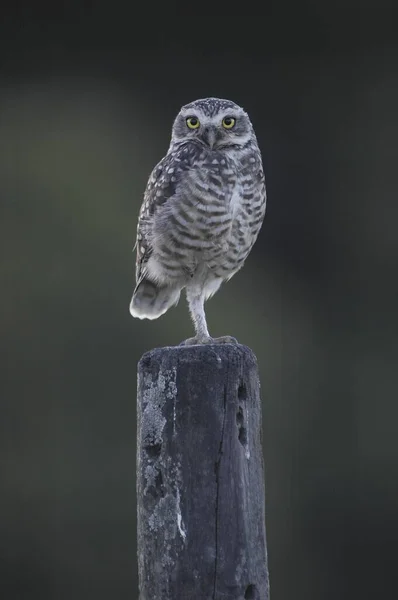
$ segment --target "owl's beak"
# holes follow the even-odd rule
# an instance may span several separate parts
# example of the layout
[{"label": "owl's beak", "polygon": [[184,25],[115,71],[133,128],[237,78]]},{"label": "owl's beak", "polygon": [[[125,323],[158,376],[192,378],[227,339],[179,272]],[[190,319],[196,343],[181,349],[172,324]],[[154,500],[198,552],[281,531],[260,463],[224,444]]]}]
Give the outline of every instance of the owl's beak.
[{"label": "owl's beak", "polygon": [[211,149],[214,147],[216,140],[216,131],[214,127],[208,126],[210,127],[206,127],[203,133],[203,137],[206,143]]}]

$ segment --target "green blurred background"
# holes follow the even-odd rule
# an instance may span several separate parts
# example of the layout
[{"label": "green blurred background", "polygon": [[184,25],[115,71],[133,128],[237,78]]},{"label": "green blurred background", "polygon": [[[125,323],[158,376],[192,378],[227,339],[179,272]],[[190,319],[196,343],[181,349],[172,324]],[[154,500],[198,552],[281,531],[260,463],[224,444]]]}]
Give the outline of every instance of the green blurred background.
[{"label": "green blurred background", "polygon": [[0,96],[0,249],[1,451],[0,596],[6,600],[137,599],[135,522],[136,362],[147,349],[178,343],[193,333],[184,298],[167,314],[155,322],[133,320],[127,309],[134,284],[134,245],[137,214],[150,170],[167,150],[172,121],[182,104],[209,95],[229,98],[244,106],[252,118],[263,154],[268,191],[268,211],[261,233],[244,269],[207,302],[208,325],[213,336],[231,334],[252,348],[258,357],[262,387],[267,496],[267,528],[272,600],[395,597],[392,586],[398,524],[397,351],[398,241],[397,230],[398,44],[388,3],[331,5],[308,1],[266,10],[262,17],[243,17],[230,6],[221,17],[197,16],[195,6],[179,16],[139,18],[133,5],[123,10],[114,4],[55,6],[42,11],[27,4],[9,5],[2,14]]}]

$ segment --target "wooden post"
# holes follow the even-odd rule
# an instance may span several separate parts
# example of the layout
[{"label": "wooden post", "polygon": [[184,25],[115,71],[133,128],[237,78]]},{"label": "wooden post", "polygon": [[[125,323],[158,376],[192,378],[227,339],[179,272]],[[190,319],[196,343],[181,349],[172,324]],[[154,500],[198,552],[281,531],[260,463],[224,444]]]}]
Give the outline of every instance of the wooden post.
[{"label": "wooden post", "polygon": [[138,533],[138,553],[140,600],[269,600],[269,590],[265,526],[265,497],[261,431],[261,405],[256,357],[250,349],[241,345],[213,345],[166,347],[150,351],[141,358],[138,367],[137,477]]}]

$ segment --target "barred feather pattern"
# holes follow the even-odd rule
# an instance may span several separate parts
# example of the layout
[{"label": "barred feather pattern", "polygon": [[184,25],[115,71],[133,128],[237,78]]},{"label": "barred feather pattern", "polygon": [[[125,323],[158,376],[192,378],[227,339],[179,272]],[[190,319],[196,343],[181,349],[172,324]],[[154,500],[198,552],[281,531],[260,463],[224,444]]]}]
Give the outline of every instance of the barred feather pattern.
[{"label": "barred feather pattern", "polygon": [[[203,290],[205,299],[215,293],[223,280],[228,280],[242,267],[258,235],[264,218],[266,206],[266,190],[261,155],[253,129],[249,120],[248,130],[242,133],[242,144],[232,144],[211,148],[195,137],[173,137],[167,154],[154,168],[149,178],[138,220],[136,244],[136,276],[137,288],[144,279],[176,291],[174,298],[177,302],[180,289],[194,286]],[[220,111],[232,110],[229,105]],[[214,103],[211,107],[214,113]]]}]

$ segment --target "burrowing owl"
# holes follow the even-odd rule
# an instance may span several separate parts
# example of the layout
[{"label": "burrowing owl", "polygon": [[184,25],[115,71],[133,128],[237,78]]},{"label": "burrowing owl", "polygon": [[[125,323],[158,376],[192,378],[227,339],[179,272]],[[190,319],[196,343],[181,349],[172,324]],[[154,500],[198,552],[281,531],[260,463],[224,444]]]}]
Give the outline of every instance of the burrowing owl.
[{"label": "burrowing owl", "polygon": [[182,107],[173,124],[171,141],[167,154],[154,168],[149,178],[138,220],[136,247],[136,285],[130,305],[130,315],[143,319],[156,319],[178,302],[181,290],[185,288],[196,335],[182,343],[193,344],[237,341],[232,337],[211,338],[208,331],[203,303],[216,292],[224,280],[229,280],[243,265],[257,237],[264,218],[266,203],[265,183],[261,155],[251,121],[245,111],[232,101],[214,98],[198,99]]}]

